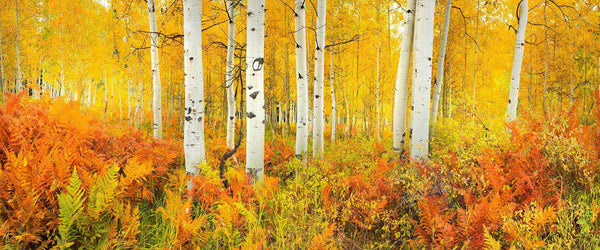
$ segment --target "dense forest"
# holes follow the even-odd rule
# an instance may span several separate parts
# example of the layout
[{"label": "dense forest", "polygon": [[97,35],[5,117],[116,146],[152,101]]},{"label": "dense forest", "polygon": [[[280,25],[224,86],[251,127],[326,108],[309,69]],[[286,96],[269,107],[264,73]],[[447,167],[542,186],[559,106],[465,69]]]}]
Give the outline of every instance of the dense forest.
[{"label": "dense forest", "polygon": [[600,0],[1,0],[0,9],[0,247],[10,249],[362,249],[381,248],[590,249],[600,246]]}]

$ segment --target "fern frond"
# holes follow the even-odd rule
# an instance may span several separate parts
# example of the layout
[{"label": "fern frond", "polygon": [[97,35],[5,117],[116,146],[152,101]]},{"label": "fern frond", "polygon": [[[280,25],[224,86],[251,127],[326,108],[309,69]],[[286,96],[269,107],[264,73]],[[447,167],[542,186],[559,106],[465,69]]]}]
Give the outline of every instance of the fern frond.
[{"label": "fern frond", "polygon": [[118,185],[118,177],[119,167],[113,165],[112,167],[108,168],[106,172],[100,177],[92,187],[90,192],[89,201],[89,209],[88,213],[93,217],[98,217],[100,213],[105,211],[112,206],[113,201],[115,200],[116,196],[115,192]]},{"label": "fern frond", "polygon": [[82,216],[83,206],[85,200],[83,191],[81,188],[81,180],[80,180],[76,170],[74,170],[69,182],[69,184],[66,188],[66,193],[60,194],[58,195],[59,209],[60,212],[59,217],[60,217],[59,232],[60,236],[59,245],[66,248],[72,245],[76,238],[72,231],[74,223]]},{"label": "fern frond", "polygon": [[502,249],[501,243],[500,242],[495,240],[493,236],[489,233],[488,229],[484,225],[484,249],[487,250],[498,250]]}]

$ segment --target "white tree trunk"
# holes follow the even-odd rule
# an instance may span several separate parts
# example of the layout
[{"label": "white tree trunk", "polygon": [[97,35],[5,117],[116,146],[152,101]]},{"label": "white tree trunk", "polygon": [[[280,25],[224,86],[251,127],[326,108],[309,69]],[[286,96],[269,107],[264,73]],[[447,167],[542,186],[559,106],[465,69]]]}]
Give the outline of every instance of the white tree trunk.
[{"label": "white tree trunk", "polygon": [[434,14],[435,8],[435,1],[427,0],[418,0],[416,13],[415,32],[414,40],[415,46],[413,65],[413,103],[412,108],[413,110],[411,122],[412,126],[411,157],[419,159],[426,159],[428,154],[429,132],[430,102],[430,97],[432,65],[433,43]]},{"label": "white tree trunk", "polygon": [[333,48],[331,48],[331,52],[330,71],[330,79],[331,101],[332,110],[331,121],[331,142],[335,144],[336,134],[336,128],[337,124],[336,121],[337,117],[336,100],[335,94],[334,75],[334,52]]},{"label": "white tree trunk", "polygon": [[298,159],[304,159],[307,150],[308,138],[308,121],[309,123],[308,110],[309,106],[308,99],[307,58],[305,16],[305,0],[295,0],[295,32],[296,54],[296,69],[297,91],[296,139],[296,147],[295,154]]},{"label": "white tree trunk", "polygon": [[246,171],[250,173],[258,182],[262,182],[264,169],[264,146],[265,124],[264,79],[264,45],[265,23],[265,0],[249,0],[247,10],[247,41],[246,62],[247,66],[246,75],[246,79],[247,89],[246,94],[247,102],[247,126]]},{"label": "white tree trunk", "polygon": [[450,20],[451,18],[452,0],[447,0],[445,10],[444,21],[444,25],[442,38],[440,42],[440,50],[438,59],[437,72],[436,77],[438,78],[434,81],[435,89],[433,100],[431,114],[431,124],[435,124],[437,120],[437,115],[443,83],[444,77],[444,65],[446,53],[446,48],[449,29]]},{"label": "white tree trunk", "polygon": [[[569,94],[570,103],[571,107],[573,105],[574,97],[574,88],[573,77],[575,69],[576,68],[573,68],[570,73],[570,96]],[[573,53],[572,51],[571,56],[572,65],[575,66],[574,51]]]},{"label": "white tree trunk", "polygon": [[131,126],[134,119],[133,118],[133,103],[132,103],[134,99],[134,88],[132,84],[132,79],[130,78],[126,81],[128,81],[127,86],[127,93],[128,113],[128,124]]},{"label": "white tree trunk", "polygon": [[414,17],[416,2],[416,0],[408,0],[405,16],[404,31],[402,37],[402,41],[397,72],[396,82],[394,94],[393,136],[393,149],[398,152],[403,150],[406,136],[407,107],[408,103],[408,83],[410,71],[410,64],[412,51],[414,28]]},{"label": "white tree trunk", "polygon": [[92,84],[91,85],[91,90],[93,90],[92,99],[91,98],[92,102],[92,107],[94,110],[96,101],[97,93],[97,86],[96,86]]},{"label": "white tree trunk", "polygon": [[204,140],[204,107],[202,49],[202,0],[183,0],[184,22],[184,56],[185,88],[184,145],[186,172],[190,175],[195,176],[200,174],[200,166],[206,163]]},{"label": "white tree trunk", "polygon": [[1,72],[0,79],[0,91],[2,91],[2,96],[4,96],[4,91],[8,90],[4,80],[5,80],[4,63],[3,45],[2,34],[1,29],[0,31],[0,68]]},{"label": "white tree trunk", "polygon": [[324,133],[323,129],[324,119],[324,77],[325,56],[324,52],[325,48],[326,22],[326,0],[318,0],[317,15],[315,59],[315,70],[314,95],[314,111],[313,138],[313,157],[319,159],[323,157],[324,149]]},{"label": "white tree trunk", "polygon": [[65,88],[64,71],[64,59],[63,40],[63,36],[62,27],[61,25],[60,36],[60,45],[61,43],[60,50],[61,55],[60,62],[60,84],[58,96],[62,96],[65,92]]},{"label": "white tree trunk", "polygon": [[104,120],[107,121],[108,119],[108,88],[107,71],[105,67],[104,72],[104,80],[103,84],[104,90]]},{"label": "white tree trunk", "polygon": [[[380,56],[381,52],[379,39],[380,41],[380,32],[378,31],[377,39],[377,43],[376,74],[376,127],[376,137],[377,141],[381,141],[380,130],[380,98]],[[379,14],[379,8],[377,11],[378,11]],[[376,19],[379,21],[379,18]]]},{"label": "white tree trunk", "polygon": [[507,122],[515,121],[517,114],[518,99],[519,89],[521,68],[523,57],[524,51],[525,39],[528,11],[528,0],[522,0],[521,4],[520,15],[520,19],[518,24],[518,28],[517,32],[516,39],[515,51],[513,59],[513,64],[511,74],[510,89],[507,112]]},{"label": "white tree trunk", "polygon": [[162,125],[161,102],[161,86],[160,79],[159,60],[158,41],[158,37],[156,19],[156,14],[154,0],[148,0],[147,3],[148,5],[149,21],[151,44],[151,57],[153,85],[153,133],[154,137],[160,139],[162,136]]},{"label": "white tree trunk", "polygon": [[[348,134],[350,127],[350,118],[349,105],[347,95],[347,89],[345,84],[343,84],[343,94],[344,100],[345,114],[345,118],[344,123],[345,121],[345,127],[344,134],[345,138],[348,138]],[[344,65],[345,60],[344,59],[342,63],[342,67],[345,65],[345,63]],[[342,58],[344,58],[343,56],[342,54]]]},{"label": "white tree trunk", "polygon": [[448,71],[448,108],[447,106],[448,112],[448,118],[452,118],[452,72],[452,64],[449,64]]},{"label": "white tree trunk", "polygon": [[478,49],[477,45],[479,30],[479,26],[480,4],[480,0],[477,0],[477,8],[476,21],[475,40],[474,38],[475,44],[475,50],[473,64],[473,78],[472,99],[472,123],[476,122],[475,121],[476,107],[476,95],[477,73],[477,67]]},{"label": "white tree trunk", "polygon": [[88,80],[87,83],[87,105],[89,109],[91,109],[93,108],[92,97],[92,84],[90,80]]},{"label": "white tree trunk", "polygon": [[22,89],[21,86],[22,81],[20,55],[20,46],[19,25],[19,17],[18,2],[20,1],[16,1],[15,11],[16,13],[16,65],[16,74],[15,89],[15,93],[19,92]]},{"label": "white tree trunk", "polygon": [[[544,73],[543,92],[543,96],[542,94],[543,102],[543,111],[546,112],[548,107],[547,100],[547,86],[548,64],[548,46],[549,46],[547,18],[546,12],[547,6],[547,0],[545,0],[544,3],[543,13],[545,30],[545,36],[544,40],[545,44],[544,57]],[[584,101],[584,105],[585,107],[585,103]],[[523,4],[522,1],[521,4]]]},{"label": "white tree trunk", "polygon": [[119,104],[118,103],[119,109],[119,120],[122,121],[123,114],[122,105],[122,99],[121,92],[119,91],[117,91]]},{"label": "white tree trunk", "polygon": [[227,103],[228,116],[227,123],[227,130],[226,143],[228,148],[230,149],[234,148],[235,126],[235,120],[236,104],[234,90],[234,64],[235,46],[236,48],[235,39],[235,2],[232,0],[227,0],[228,12],[229,19],[228,32],[228,46],[227,51],[226,74],[226,81]]},{"label": "white tree trunk", "polygon": [[[142,109],[143,89],[143,82],[140,80],[138,80],[138,89],[136,105],[135,118],[136,122],[136,127],[138,127],[138,129],[142,121],[143,110]],[[112,92],[111,95],[112,97]]]}]

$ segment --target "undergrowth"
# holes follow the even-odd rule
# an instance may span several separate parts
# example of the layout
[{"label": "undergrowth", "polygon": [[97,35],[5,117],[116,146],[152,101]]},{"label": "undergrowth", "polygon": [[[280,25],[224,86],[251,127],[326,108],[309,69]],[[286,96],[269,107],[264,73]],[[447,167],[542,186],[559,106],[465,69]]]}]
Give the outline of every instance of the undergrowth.
[{"label": "undergrowth", "polygon": [[[354,131],[352,138],[345,138],[341,125],[337,144],[327,144],[325,159],[302,162],[294,157],[294,137],[269,134],[266,141],[265,155],[266,179],[261,186],[252,186],[244,169],[245,141],[236,155],[226,163],[226,177],[231,187],[225,188],[217,167],[220,157],[227,151],[222,129],[207,128],[208,163],[202,167],[202,175],[190,180],[182,166],[181,140],[154,140],[145,132],[126,126],[109,125],[80,109],[77,103],[45,98],[35,100],[11,96],[0,109],[0,238],[5,248],[102,248],[106,249],[237,248],[251,249],[420,248],[551,248],[591,248],[600,244],[598,238],[600,205],[598,180],[600,152],[600,134],[597,122],[582,123],[575,111],[567,110],[559,115],[536,116],[527,114],[517,122],[506,124],[498,121],[484,126],[463,124],[453,120],[442,120],[435,128],[429,162],[412,161],[407,155],[391,152],[391,135],[383,133],[383,142],[376,142]],[[600,120],[600,110],[595,111],[595,120]],[[195,187],[187,191],[188,180]]]}]

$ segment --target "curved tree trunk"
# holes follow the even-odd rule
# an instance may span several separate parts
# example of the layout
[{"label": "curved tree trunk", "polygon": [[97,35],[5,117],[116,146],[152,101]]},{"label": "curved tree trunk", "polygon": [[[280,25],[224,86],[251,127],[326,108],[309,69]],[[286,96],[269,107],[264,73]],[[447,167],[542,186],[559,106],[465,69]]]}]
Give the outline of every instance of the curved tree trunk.
[{"label": "curved tree trunk", "polygon": [[414,28],[414,16],[416,4],[416,0],[408,0],[407,6],[407,10],[405,14],[405,18],[404,31],[402,37],[401,49],[397,71],[396,85],[395,87],[394,96],[393,135],[393,149],[398,152],[403,151],[406,135],[407,108],[408,102],[408,83],[410,71],[410,64],[412,51]]},{"label": "curved tree trunk", "polygon": [[227,130],[226,143],[228,148],[230,149],[234,148],[235,126],[235,118],[236,106],[234,90],[234,67],[235,39],[235,2],[232,0],[227,0],[227,4],[229,20],[228,31],[228,41],[226,69],[226,81],[227,103],[227,110],[228,114],[227,125]]},{"label": "curved tree trunk", "polygon": [[431,77],[432,69],[433,39],[435,1],[427,0],[418,0],[416,15],[414,42],[415,44],[413,66],[413,101],[412,108],[413,110],[411,123],[412,129],[411,152],[411,157],[419,159],[426,159],[428,154],[429,132],[430,102]]},{"label": "curved tree trunk", "polygon": [[265,0],[249,0],[247,11],[247,43],[246,60],[247,68],[246,72],[247,86],[246,96],[247,98],[247,126],[246,171],[250,173],[257,181],[262,182],[264,167],[264,138],[265,130],[264,87],[264,72],[263,68],[264,62],[264,44],[265,22]]},{"label": "curved tree trunk", "polygon": [[314,94],[314,113],[313,136],[313,157],[319,159],[323,157],[324,149],[324,133],[323,129],[324,121],[324,75],[325,57],[324,53],[325,47],[326,21],[326,0],[319,0],[317,9],[316,40],[317,40],[315,50],[315,69]]},{"label": "curved tree trunk", "polygon": [[151,57],[153,85],[153,133],[154,137],[160,139],[162,136],[162,125],[161,102],[161,87],[160,78],[159,61],[158,40],[158,36],[156,20],[156,14],[154,0],[147,0],[148,7],[149,19],[149,23],[151,43]]},{"label": "curved tree trunk", "polygon": [[200,174],[200,166],[206,162],[204,139],[204,106],[202,50],[202,0],[183,0],[184,18],[184,60],[185,82],[185,99],[184,144],[186,172],[190,175],[195,176]]},{"label": "curved tree trunk", "polygon": [[528,0],[522,0],[521,4],[520,15],[520,19],[518,24],[518,28],[516,38],[515,53],[514,53],[512,69],[511,74],[510,89],[507,112],[507,123],[515,120],[517,115],[518,99],[520,79],[521,67],[523,58],[525,41],[526,28],[528,16]]},{"label": "curved tree trunk", "polygon": [[451,16],[452,0],[447,0],[444,18],[444,25],[442,38],[440,42],[440,51],[438,59],[437,72],[436,77],[436,81],[434,81],[435,89],[432,105],[431,118],[431,124],[435,124],[437,120],[437,115],[442,88],[444,75],[444,65],[446,53],[446,47],[449,29],[450,20]]}]

